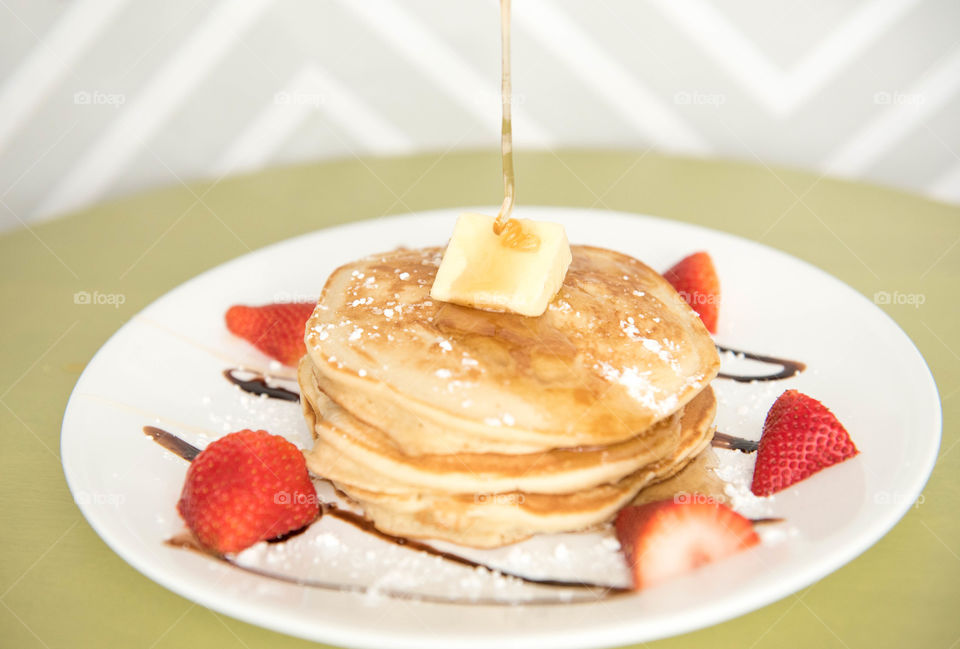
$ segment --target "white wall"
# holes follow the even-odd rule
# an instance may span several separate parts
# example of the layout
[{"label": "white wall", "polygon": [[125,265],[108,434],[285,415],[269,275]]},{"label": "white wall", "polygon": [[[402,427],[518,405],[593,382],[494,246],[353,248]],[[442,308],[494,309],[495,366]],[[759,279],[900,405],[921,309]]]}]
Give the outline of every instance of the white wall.
[{"label": "white wall", "polygon": [[[296,161],[358,155],[498,146],[499,41],[497,0],[5,0],[0,6],[0,229],[54,217],[72,208],[142,188]],[[901,187],[960,203],[960,8],[956,0],[514,0],[515,131],[518,148],[598,147],[644,149],[780,164]]]}]

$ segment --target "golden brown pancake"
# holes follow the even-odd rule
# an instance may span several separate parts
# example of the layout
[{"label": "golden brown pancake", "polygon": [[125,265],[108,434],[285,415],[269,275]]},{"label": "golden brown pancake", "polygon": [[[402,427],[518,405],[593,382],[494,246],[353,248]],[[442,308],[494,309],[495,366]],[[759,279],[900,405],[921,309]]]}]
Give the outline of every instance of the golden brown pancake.
[{"label": "golden brown pancake", "polygon": [[[439,539],[474,547],[495,547],[524,539],[534,534],[585,530],[610,520],[621,507],[633,500],[644,487],[679,471],[709,444],[713,430],[712,425],[716,402],[710,388],[701,393],[684,412],[681,422],[681,442],[670,457],[632,473],[618,481],[568,493],[546,494],[520,492],[457,494],[428,491],[410,491],[406,493],[385,493],[377,489],[369,470],[344,457],[336,465],[335,485],[360,505],[378,529],[398,536]],[[366,483],[374,489],[360,487],[342,479]]]},{"label": "golden brown pancake", "polygon": [[[383,432],[358,420],[323,394],[315,384],[312,363],[305,356],[300,366],[301,403],[317,442],[308,459],[311,469],[322,475],[384,492],[406,493],[417,489],[455,493],[498,492],[518,491],[546,493],[563,493],[616,481],[673,453],[680,441],[680,413],[662,420],[643,434],[612,445],[555,449],[526,454],[468,453],[408,455]],[[347,459],[363,470],[364,481],[350,480],[341,475]]]},{"label": "golden brown pancake", "polygon": [[493,453],[527,453],[565,447],[608,445],[638,436],[683,407],[712,380],[719,368],[718,352],[699,318],[660,275],[637,260],[613,251],[585,246],[572,246],[573,260],[561,290],[540,318],[488,312],[432,301],[428,295],[443,249],[399,250],[359,260],[334,270],[307,325],[305,340],[322,392],[355,418],[387,434],[406,454]]},{"label": "golden brown pancake", "polygon": [[637,260],[612,250],[572,245],[573,259],[561,289],[542,316],[533,318],[504,313],[491,313],[430,300],[429,292],[441,257],[442,249],[398,250],[343,265],[330,276],[305,331],[307,353],[298,371],[304,415],[317,441],[307,456],[308,466],[358,503],[379,530],[400,536],[435,538],[478,547],[498,546],[541,533],[583,530],[604,523],[646,489],[658,494],[706,480],[704,452],[712,437],[716,401],[709,385],[720,367],[715,345],[698,317],[661,276]]}]

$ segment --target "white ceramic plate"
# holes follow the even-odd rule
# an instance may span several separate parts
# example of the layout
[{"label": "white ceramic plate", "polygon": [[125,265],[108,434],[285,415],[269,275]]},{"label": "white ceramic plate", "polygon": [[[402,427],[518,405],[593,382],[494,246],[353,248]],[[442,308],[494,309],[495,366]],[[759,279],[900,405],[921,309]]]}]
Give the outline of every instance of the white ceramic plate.
[{"label": "white ceramic plate", "polygon": [[[246,621],[305,638],[355,647],[598,647],[641,641],[684,632],[737,616],[793,593],[856,557],[888,531],[916,500],[932,469],[941,436],[940,403],[929,369],[909,339],[884,313],[855,291],[814,267],[755,243],[700,227],[629,214],[562,208],[525,208],[518,215],[563,222],[572,242],[609,247],[633,255],[662,270],[695,249],[711,252],[724,288],[718,343],[741,349],[801,360],[808,371],[785,381],[747,384],[716,380],[720,403],[717,425],[729,433],[757,439],[767,408],[785,388],[796,388],[825,402],[844,423],[861,452],[858,457],[824,471],[768,500],[744,500],[740,506],[787,519],[767,533],[762,546],[647,592],[598,600],[588,592],[529,587],[384,543],[335,520],[322,519],[304,534],[280,545],[261,544],[240,555],[245,565],[328,583],[349,583],[361,592],[340,592],[266,578],[163,543],[183,528],[175,508],[187,465],[142,434],[143,425],[162,426],[200,447],[228,431],[264,427],[306,447],[310,439],[297,404],[250,397],[223,379],[221,370],[240,365],[270,370],[269,360],[224,330],[223,314],[230,304],[316,298],[331,270],[350,259],[399,246],[440,245],[449,237],[457,211],[449,210],[369,221],[320,231],[262,249],[200,275],[155,302],[116,333],[88,365],[70,399],[62,428],[62,457],[68,484],[89,523],[112,549],[146,576],[191,600]],[[549,537],[480,557],[495,563],[540,576],[586,576],[605,583],[622,583],[626,577],[611,541],[596,534]],[[750,457],[724,451],[721,458],[729,475],[750,476]],[[459,603],[413,601],[396,596],[413,591]],[[540,604],[503,604],[529,597]]]}]

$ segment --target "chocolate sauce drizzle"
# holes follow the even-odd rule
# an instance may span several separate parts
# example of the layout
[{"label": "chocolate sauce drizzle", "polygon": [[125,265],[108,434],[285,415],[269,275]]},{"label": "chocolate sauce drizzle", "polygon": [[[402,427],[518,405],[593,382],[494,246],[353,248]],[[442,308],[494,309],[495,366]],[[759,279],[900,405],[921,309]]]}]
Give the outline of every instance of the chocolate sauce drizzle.
[{"label": "chocolate sauce drizzle", "polygon": [[719,432],[714,432],[714,436],[711,443],[713,447],[740,451],[748,454],[757,451],[759,442]]},{"label": "chocolate sauce drizzle", "polygon": [[[298,586],[345,593],[366,594],[372,592],[371,588],[364,584],[348,584],[295,577],[279,573],[274,573],[257,567],[240,564],[233,558],[213,552],[201,544],[188,530],[163,542],[171,547],[193,551],[208,558],[219,561],[239,570],[255,575]],[[469,598],[419,593],[387,588],[376,590],[379,594],[396,599],[430,603],[504,606],[525,605],[565,605],[573,603],[587,603],[629,592],[628,590],[602,593],[596,597],[567,600],[555,597],[533,597],[515,600],[509,600],[486,597]]]},{"label": "chocolate sauce drizzle", "polygon": [[[722,346],[718,344],[717,349],[722,352],[729,352],[748,359],[781,367],[780,372],[764,375],[736,375],[721,373],[716,377],[745,383],[757,381],[772,381],[790,378],[806,370],[806,364],[799,361],[757,354]],[[750,453],[757,451],[758,442],[722,433],[716,432],[711,443],[714,447]]]},{"label": "chocolate sauce drizzle", "polygon": [[307,531],[311,523],[308,524],[271,539],[267,539],[266,543],[274,544],[281,543],[300,535]]},{"label": "chocolate sauce drizzle", "polygon": [[153,426],[143,426],[143,432],[157,443],[181,458],[189,462],[193,460],[201,451],[196,447],[167,431]]},{"label": "chocolate sauce drizzle", "polygon": [[[242,390],[255,395],[265,395],[270,398],[274,398],[294,402],[298,402],[301,396],[297,393],[278,386],[272,386],[267,383],[265,376],[257,372],[240,368],[230,368],[223,371],[223,375],[227,380],[236,385]],[[235,375],[236,372],[245,372],[255,375],[249,379],[242,379]]]},{"label": "chocolate sauce drizzle", "polygon": [[757,354],[727,347],[716,344],[717,349],[722,352],[729,352],[748,359],[768,364],[780,366],[781,370],[773,374],[761,375],[735,375],[723,373],[718,374],[717,378],[727,379],[739,382],[774,381],[790,378],[806,370],[806,364],[799,361]]},{"label": "chocolate sauce drizzle", "polygon": [[389,534],[377,529],[370,520],[359,514],[346,510],[340,509],[336,503],[321,503],[321,516],[330,516],[338,519],[388,542],[437,557],[472,568],[482,568],[532,584],[565,588],[586,588],[595,592],[616,594],[630,591],[626,588],[583,581],[534,578],[492,567],[457,554],[441,550],[423,542]]},{"label": "chocolate sauce drizzle", "polygon": [[[562,580],[530,577],[497,568],[454,553],[441,550],[421,541],[389,534],[377,529],[372,522],[360,514],[342,509],[336,503],[320,502],[318,520],[324,516],[335,518],[387,542],[471,568],[481,568],[534,585],[561,588],[587,589],[595,596],[575,601],[595,601],[631,591],[624,587],[573,580]],[[175,547],[190,549],[218,559],[247,572],[299,585],[333,590],[366,593],[369,588],[363,585],[340,584],[295,578],[240,564],[231,558],[214,552],[203,546],[190,534],[186,533],[167,540],[165,544]],[[402,598],[449,603],[458,602],[497,604],[536,603],[570,603],[570,600],[534,599],[509,600],[445,597],[393,591],[384,591],[388,595]],[[169,432],[152,426],[144,426],[142,431],[163,447],[187,461],[191,461],[199,454],[200,450]],[[305,532],[309,525],[268,541],[272,543],[280,543]]]}]

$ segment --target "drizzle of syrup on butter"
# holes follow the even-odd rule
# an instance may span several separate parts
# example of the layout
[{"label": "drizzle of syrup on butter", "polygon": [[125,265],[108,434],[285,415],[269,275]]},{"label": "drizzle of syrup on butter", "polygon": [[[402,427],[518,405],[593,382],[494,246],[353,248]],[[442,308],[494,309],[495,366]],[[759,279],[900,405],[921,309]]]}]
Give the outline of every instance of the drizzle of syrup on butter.
[{"label": "drizzle of syrup on butter", "polygon": [[508,248],[523,251],[536,251],[541,243],[535,234],[525,231],[520,222],[511,217],[515,199],[515,175],[513,161],[512,122],[512,112],[511,108],[512,96],[510,44],[511,0],[500,0],[501,20],[501,101],[502,109],[501,132],[501,151],[504,186],[504,199],[497,217],[493,225],[494,234],[499,235],[501,244]]}]

